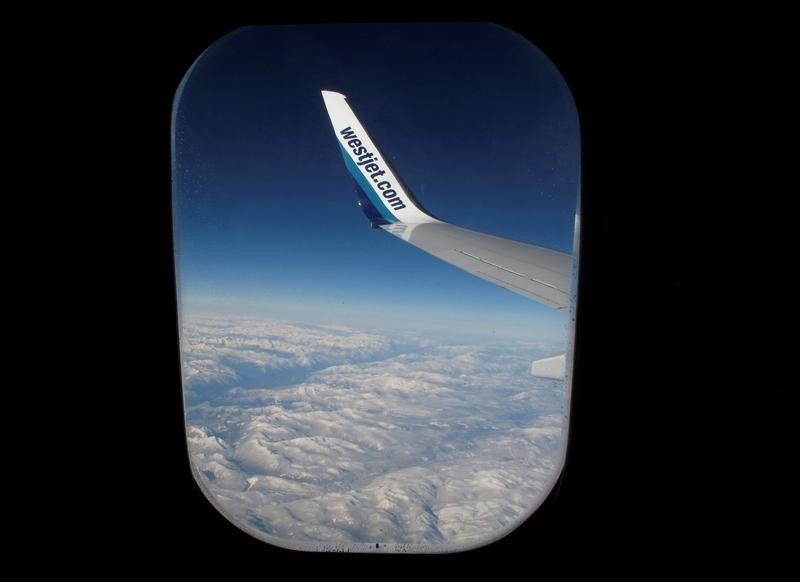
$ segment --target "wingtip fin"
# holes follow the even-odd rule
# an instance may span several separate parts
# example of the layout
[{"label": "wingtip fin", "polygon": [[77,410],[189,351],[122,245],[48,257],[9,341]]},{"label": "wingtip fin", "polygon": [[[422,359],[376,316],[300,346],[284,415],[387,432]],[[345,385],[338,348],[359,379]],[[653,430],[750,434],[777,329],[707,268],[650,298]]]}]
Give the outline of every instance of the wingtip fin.
[{"label": "wingtip fin", "polygon": [[346,99],[345,95],[341,93],[336,91],[322,89],[321,92],[323,98],[337,98]]},{"label": "wingtip fin", "polygon": [[347,168],[364,194],[359,200],[361,208],[373,223],[383,224],[399,222],[410,223],[437,222],[436,218],[429,214],[416,200],[368,134],[349,105],[344,94],[334,91],[320,90]]}]

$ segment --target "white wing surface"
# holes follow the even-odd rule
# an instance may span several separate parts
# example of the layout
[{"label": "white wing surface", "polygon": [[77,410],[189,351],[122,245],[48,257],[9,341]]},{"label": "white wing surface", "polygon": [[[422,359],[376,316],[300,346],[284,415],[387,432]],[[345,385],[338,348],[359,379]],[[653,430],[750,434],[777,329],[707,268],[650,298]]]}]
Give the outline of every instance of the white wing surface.
[{"label": "white wing surface", "polygon": [[[344,95],[336,92],[322,91],[323,99],[346,166],[360,187],[359,205],[373,225],[451,264],[488,281],[560,311],[570,310],[572,269],[572,255],[554,250],[458,227],[431,216],[412,195],[367,133],[349,106]],[[547,377],[563,377],[563,367],[556,362],[548,362],[539,375]]]}]

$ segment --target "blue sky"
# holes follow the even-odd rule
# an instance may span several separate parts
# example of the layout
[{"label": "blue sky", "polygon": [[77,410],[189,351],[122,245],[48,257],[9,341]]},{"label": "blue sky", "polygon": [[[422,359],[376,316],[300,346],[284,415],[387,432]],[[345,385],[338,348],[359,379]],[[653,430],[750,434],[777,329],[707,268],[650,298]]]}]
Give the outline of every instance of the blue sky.
[{"label": "blue sky", "polygon": [[261,26],[241,29],[219,40],[198,59],[178,92],[174,112],[174,191],[176,261],[183,310],[254,315],[311,323],[335,323],[389,329],[393,326],[431,331],[552,339],[563,335],[566,318],[552,310],[461,271],[381,231],[372,230],[356,203],[356,185],[344,166],[319,90],[340,91],[416,197],[434,216],[463,227],[571,252],[579,181],[579,132],[577,115],[568,88],[552,64],[527,40],[501,27],[487,24],[421,25]]}]

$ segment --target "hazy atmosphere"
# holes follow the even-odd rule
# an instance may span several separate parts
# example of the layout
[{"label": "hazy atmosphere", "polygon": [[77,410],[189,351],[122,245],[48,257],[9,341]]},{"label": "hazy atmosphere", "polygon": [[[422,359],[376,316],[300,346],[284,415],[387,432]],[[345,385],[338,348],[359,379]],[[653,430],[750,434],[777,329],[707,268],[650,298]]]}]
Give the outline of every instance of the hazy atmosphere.
[{"label": "hazy atmosphere", "polygon": [[462,227],[572,253],[579,182],[579,136],[577,114],[563,79],[545,57],[526,40],[505,29],[489,24],[415,25],[260,26],[238,30],[217,42],[192,66],[176,96],[173,120],[173,206],[188,447],[200,484],[230,519],[255,534],[279,544],[477,544],[516,523],[539,503],[556,476],[563,445],[567,396],[563,382],[532,377],[531,361],[566,350],[570,317],[460,270],[370,225],[356,204],[355,184],[346,170],[320,96],[322,88],[342,92],[375,141],[421,203],[437,217]]}]

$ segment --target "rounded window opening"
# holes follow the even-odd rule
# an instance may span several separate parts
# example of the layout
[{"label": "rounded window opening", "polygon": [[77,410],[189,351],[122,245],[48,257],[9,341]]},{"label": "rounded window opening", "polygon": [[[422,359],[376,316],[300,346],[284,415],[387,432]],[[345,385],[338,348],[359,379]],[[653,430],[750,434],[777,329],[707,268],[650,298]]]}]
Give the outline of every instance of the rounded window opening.
[{"label": "rounded window opening", "polygon": [[308,551],[448,552],[480,547],[511,532],[545,500],[560,475],[566,447],[577,279],[580,152],[578,117],[570,92],[554,65],[527,40],[496,24],[380,24],[248,27],[232,32],[207,49],[189,69],[176,95],[173,113],[173,210],[183,383],[188,452],[195,479],[212,504],[235,525],[270,544]]}]

